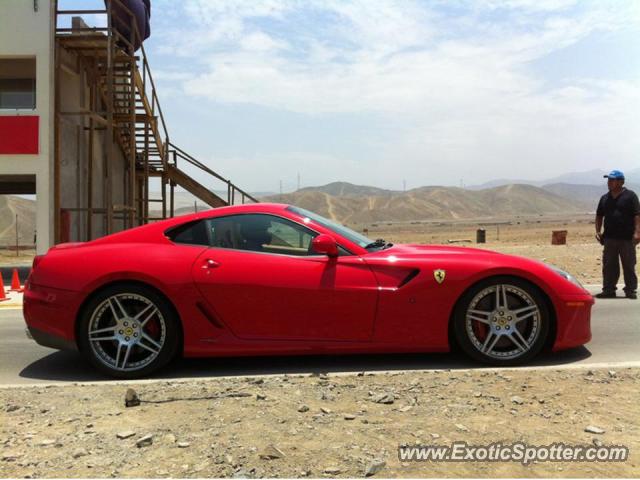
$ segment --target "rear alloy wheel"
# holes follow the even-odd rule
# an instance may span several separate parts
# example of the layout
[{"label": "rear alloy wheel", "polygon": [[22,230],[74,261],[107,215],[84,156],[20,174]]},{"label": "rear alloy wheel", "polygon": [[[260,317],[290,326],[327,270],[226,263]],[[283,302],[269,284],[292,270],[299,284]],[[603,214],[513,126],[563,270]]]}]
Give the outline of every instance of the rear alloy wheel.
[{"label": "rear alloy wheel", "polygon": [[500,277],[481,282],[465,294],[458,306],[454,320],[454,329],[457,341],[463,350],[470,356],[483,362],[495,365],[514,365],[528,361],[538,354],[545,344],[549,331],[550,317],[546,303],[538,290],[527,282],[516,278]]},{"label": "rear alloy wheel", "polygon": [[96,368],[109,375],[120,378],[137,378],[148,374],[167,364],[177,351],[178,341],[178,332],[173,312],[164,299],[151,289],[137,285],[109,287],[92,299],[84,310],[80,324],[79,339],[82,351]]}]

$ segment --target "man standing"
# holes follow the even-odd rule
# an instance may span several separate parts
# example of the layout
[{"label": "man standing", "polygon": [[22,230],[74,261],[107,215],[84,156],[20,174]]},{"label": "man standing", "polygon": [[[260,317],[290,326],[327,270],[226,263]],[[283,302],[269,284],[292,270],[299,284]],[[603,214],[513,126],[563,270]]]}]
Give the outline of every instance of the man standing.
[{"label": "man standing", "polygon": [[[601,197],[597,209],[595,226],[596,230],[596,237],[604,247],[602,260],[603,280],[603,291],[595,296],[599,298],[615,298],[618,280],[620,275],[620,262],[622,263],[625,286],[625,296],[630,299],[636,299],[638,280],[635,270],[636,260],[636,247],[640,242],[640,204],[637,195],[624,187],[625,177],[621,171],[614,170],[604,177],[609,179],[607,183],[609,192]],[[604,234],[601,233],[604,219]]]}]

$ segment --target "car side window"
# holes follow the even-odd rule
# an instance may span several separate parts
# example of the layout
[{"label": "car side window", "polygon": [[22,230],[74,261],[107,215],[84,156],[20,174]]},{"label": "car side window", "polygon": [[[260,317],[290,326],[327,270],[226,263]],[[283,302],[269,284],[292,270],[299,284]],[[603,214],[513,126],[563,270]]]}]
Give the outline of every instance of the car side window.
[{"label": "car side window", "polygon": [[175,243],[193,245],[202,245],[209,246],[210,242],[207,230],[207,220],[199,220],[197,221],[187,223],[174,228],[167,233],[168,238]]},{"label": "car side window", "polygon": [[213,247],[245,250],[268,253],[303,256],[311,254],[311,241],[317,234],[303,226],[282,218],[270,215],[258,214],[247,214],[209,219],[208,227],[210,231],[211,243]]}]

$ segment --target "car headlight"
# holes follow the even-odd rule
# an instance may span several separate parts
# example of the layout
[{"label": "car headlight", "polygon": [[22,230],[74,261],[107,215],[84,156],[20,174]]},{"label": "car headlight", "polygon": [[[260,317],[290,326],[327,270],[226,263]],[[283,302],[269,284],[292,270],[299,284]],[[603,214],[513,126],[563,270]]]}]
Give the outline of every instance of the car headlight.
[{"label": "car headlight", "polygon": [[569,273],[553,265],[547,264],[548,267],[556,273],[575,285],[583,289],[584,289],[584,286],[573,276]]}]

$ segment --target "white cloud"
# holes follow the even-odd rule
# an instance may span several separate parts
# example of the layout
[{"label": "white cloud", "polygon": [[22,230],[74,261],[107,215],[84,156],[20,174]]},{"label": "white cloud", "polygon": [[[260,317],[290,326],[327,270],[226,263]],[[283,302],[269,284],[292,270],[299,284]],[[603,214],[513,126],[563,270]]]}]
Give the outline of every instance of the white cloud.
[{"label": "white cloud", "polygon": [[[222,103],[250,104],[309,115],[367,113],[385,114],[392,122],[403,124],[385,155],[402,158],[406,165],[418,165],[427,157],[443,163],[462,164],[471,156],[498,170],[506,158],[525,158],[521,174],[541,175],[539,159],[570,158],[574,161],[594,155],[618,155],[629,160],[640,147],[640,132],[634,112],[640,111],[640,84],[638,80],[598,81],[587,78],[550,79],[531,69],[531,63],[597,33],[639,26],[638,2],[591,3],[572,0],[521,0],[428,4],[410,1],[270,0],[261,2],[186,0],[183,7],[191,28],[173,32],[164,51],[185,56],[196,65],[188,78],[170,74],[184,93]],[[327,159],[331,165],[345,160]]]},{"label": "white cloud", "polygon": [[[188,13],[197,24],[206,25],[206,29],[194,31],[184,39],[191,45],[181,52],[202,63],[205,71],[184,83],[185,93],[207,97],[215,101],[249,103],[307,113],[377,111],[405,112],[415,110],[423,111],[427,105],[441,103],[446,95],[458,107],[475,104],[477,98],[504,97],[507,93],[519,98],[538,88],[539,80],[523,71],[525,64],[551,52],[573,44],[596,30],[614,28],[620,16],[603,9],[589,10],[577,17],[550,16],[534,28],[521,26],[519,32],[510,24],[485,24],[478,21],[473,30],[450,38],[442,33],[449,26],[441,17],[411,2],[348,2],[328,0],[309,4],[289,2],[186,2]],[[298,38],[295,30],[278,39],[249,21],[256,19],[281,20],[294,13],[310,16],[324,14],[332,17],[316,32],[305,32]],[[573,2],[514,2],[509,3],[510,8],[557,10],[571,6]],[[450,21],[455,28],[457,19]]]},{"label": "white cloud", "polygon": [[544,12],[553,11],[564,10],[575,5],[578,0],[488,0],[484,2],[486,7],[492,9],[509,9],[524,10],[528,12],[535,11],[540,11]]}]

